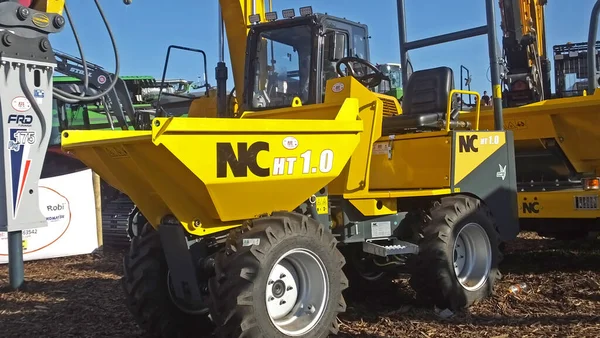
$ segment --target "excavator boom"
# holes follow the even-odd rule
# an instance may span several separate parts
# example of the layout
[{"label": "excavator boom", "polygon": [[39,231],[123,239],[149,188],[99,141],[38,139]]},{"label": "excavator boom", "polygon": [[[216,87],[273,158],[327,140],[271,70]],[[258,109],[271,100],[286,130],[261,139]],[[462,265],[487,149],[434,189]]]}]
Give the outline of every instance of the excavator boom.
[{"label": "excavator boom", "polygon": [[249,19],[250,15],[257,14],[260,16],[260,20],[264,20],[265,16],[265,8],[263,0],[219,0],[221,8],[221,13],[225,26],[229,49],[230,54],[232,71],[236,91],[241,96],[244,90],[245,66],[245,56],[247,35],[249,30],[250,24]]},{"label": "excavator boom", "polygon": [[551,95],[550,78],[550,62],[547,56],[546,49],[544,7],[548,0],[499,0],[502,20],[503,40],[503,48],[508,70],[506,78],[505,105],[513,107],[549,99]]}]

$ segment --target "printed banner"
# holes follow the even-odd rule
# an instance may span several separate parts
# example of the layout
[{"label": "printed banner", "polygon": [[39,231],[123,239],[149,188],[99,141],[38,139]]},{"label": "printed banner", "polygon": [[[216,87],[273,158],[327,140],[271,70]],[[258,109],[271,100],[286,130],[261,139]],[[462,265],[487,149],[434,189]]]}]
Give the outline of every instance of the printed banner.
[{"label": "printed banner", "polygon": [[[49,224],[45,227],[23,231],[23,252],[25,261],[92,253],[98,246],[98,241],[96,227],[96,212],[91,169],[87,169],[79,172],[49,178],[41,179],[39,183],[39,192],[40,208]],[[0,231],[0,264],[8,264],[8,234]]]}]

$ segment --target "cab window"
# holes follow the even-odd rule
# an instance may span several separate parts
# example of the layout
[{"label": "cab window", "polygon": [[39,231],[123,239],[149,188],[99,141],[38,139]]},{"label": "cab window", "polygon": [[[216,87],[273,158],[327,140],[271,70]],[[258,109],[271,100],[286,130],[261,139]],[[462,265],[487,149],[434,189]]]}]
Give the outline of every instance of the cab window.
[{"label": "cab window", "polygon": [[[344,57],[348,57],[349,46],[348,41],[349,36],[347,32],[337,31],[331,30],[325,34],[325,41],[322,77],[322,86],[323,100],[327,81],[333,78],[340,77],[336,70],[336,65],[340,58],[340,56]],[[337,49],[343,51],[341,54],[335,51]],[[336,53],[340,55],[335,56]],[[344,70],[343,66],[341,70]]]},{"label": "cab window", "polygon": [[310,97],[310,83],[312,48],[312,35],[310,26],[303,25],[291,27],[274,29],[260,34],[260,41],[255,55],[252,60],[254,72],[254,80],[252,102],[252,108],[263,108],[290,107],[295,97],[299,97],[303,104],[307,103]]}]

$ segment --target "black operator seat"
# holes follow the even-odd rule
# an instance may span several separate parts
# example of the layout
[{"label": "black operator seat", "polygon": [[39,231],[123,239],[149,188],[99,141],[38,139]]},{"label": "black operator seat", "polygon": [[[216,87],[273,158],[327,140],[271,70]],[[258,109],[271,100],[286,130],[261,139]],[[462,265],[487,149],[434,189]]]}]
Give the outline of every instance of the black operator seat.
[{"label": "black operator seat", "polygon": [[[395,116],[384,117],[382,123],[382,132],[383,136],[398,134],[414,131],[431,130],[439,130],[444,127],[445,116],[447,109],[447,105],[450,93],[454,88],[454,80],[452,68],[446,67],[437,67],[439,68],[426,69],[413,72],[408,81],[404,89],[402,107],[403,113]],[[451,120],[456,120],[460,113],[458,109],[453,109],[451,116]],[[458,106],[453,102],[452,107]],[[455,102],[455,97],[451,99]]]}]

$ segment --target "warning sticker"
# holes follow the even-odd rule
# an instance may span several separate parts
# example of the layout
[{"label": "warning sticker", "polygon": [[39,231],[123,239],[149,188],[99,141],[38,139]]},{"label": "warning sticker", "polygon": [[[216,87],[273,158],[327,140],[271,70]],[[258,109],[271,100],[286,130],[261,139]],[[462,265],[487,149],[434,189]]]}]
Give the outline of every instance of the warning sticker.
[{"label": "warning sticker", "polygon": [[391,224],[390,220],[385,222],[371,222],[371,233],[372,237],[390,237],[391,235]]},{"label": "warning sticker", "polygon": [[372,154],[375,155],[387,155],[389,151],[389,144],[386,142],[377,142],[373,144],[373,149]]},{"label": "warning sticker", "polygon": [[504,123],[504,129],[509,130],[513,130],[526,129],[527,127],[527,121],[523,119],[517,119],[513,120],[505,120]]}]

